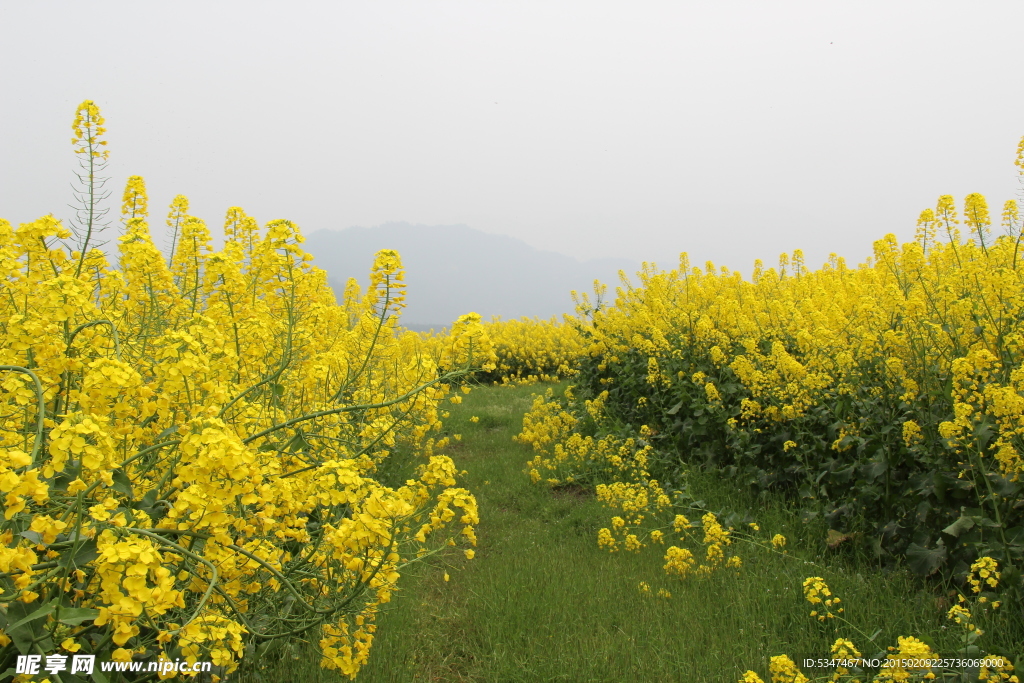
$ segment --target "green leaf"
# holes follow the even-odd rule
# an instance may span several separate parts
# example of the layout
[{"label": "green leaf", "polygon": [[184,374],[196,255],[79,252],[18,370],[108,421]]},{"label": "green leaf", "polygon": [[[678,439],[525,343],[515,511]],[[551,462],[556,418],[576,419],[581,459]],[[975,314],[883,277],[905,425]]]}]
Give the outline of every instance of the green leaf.
[{"label": "green leaf", "polygon": [[7,634],[11,638],[19,652],[26,654],[32,650],[34,644],[46,648],[52,648],[50,638],[40,638],[44,635],[43,628],[44,621],[55,609],[57,602],[53,600],[30,613],[26,614],[32,606],[17,601],[9,604],[7,616],[9,622],[14,622],[5,629]]},{"label": "green leaf", "polygon": [[872,481],[883,475],[888,467],[887,463],[883,461],[871,461],[864,469],[864,473],[868,480]]},{"label": "green leaf", "polygon": [[97,618],[100,613],[98,609],[80,608],[62,608],[59,613],[59,621],[64,624],[75,626],[81,625],[85,621],[91,621]]},{"label": "green leaf", "polygon": [[178,430],[178,425],[174,425],[163,430],[156,438],[155,441],[158,443],[162,441],[165,438],[177,432]]},{"label": "green leaf", "polygon": [[24,625],[41,618],[44,618],[53,612],[56,607],[56,601],[51,601],[28,615],[19,620],[9,627],[9,630],[14,630]]},{"label": "green leaf", "polygon": [[985,449],[993,438],[993,425],[987,419],[978,423],[975,427],[973,431],[980,448]]},{"label": "green leaf", "polygon": [[130,498],[133,496],[131,482],[127,475],[123,469],[116,469],[112,474],[113,484],[111,488],[126,495]]},{"label": "green leaf", "polygon": [[986,516],[980,516],[973,519],[978,526],[989,528],[998,528],[1001,526],[998,521]]},{"label": "green leaf", "polygon": [[924,524],[927,520],[928,514],[932,508],[931,504],[927,500],[921,502],[916,509],[916,515],[919,523]]},{"label": "green leaf", "polygon": [[148,491],[139,502],[142,508],[152,507],[155,503],[157,499],[158,492],[156,488],[153,488]]},{"label": "green leaf", "polygon": [[38,532],[28,530],[21,533],[20,535],[33,543],[40,545],[47,545],[42,542],[42,534]]},{"label": "green leaf", "polygon": [[908,565],[914,572],[924,576],[930,575],[936,572],[939,567],[944,563],[947,553],[945,546],[939,546],[933,549],[926,548],[915,543],[911,543],[908,547],[906,553]]},{"label": "green leaf", "polygon": [[98,557],[97,543],[91,539],[86,541],[74,549],[74,554],[70,549],[61,555],[58,561],[59,566],[67,568],[76,568],[83,567]]},{"label": "green leaf", "polygon": [[300,429],[289,442],[288,451],[293,452],[298,452],[310,449],[311,445],[305,438],[303,433]]},{"label": "green leaf", "polygon": [[855,472],[855,465],[851,465],[847,467],[836,471],[832,473],[832,480],[837,483],[844,484],[850,482]]},{"label": "green leaf", "polygon": [[943,529],[942,532],[953,537],[958,537],[963,533],[969,530],[975,526],[975,522],[970,518],[962,515],[957,521]]}]

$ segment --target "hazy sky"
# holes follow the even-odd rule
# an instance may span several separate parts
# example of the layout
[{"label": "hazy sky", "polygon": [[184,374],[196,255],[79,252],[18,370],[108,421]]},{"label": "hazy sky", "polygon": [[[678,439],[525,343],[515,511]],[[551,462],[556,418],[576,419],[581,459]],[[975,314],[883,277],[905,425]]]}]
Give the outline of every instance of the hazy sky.
[{"label": "hazy sky", "polygon": [[910,239],[918,213],[944,194],[984,193],[997,220],[1002,202],[1020,195],[1013,158],[1024,129],[1020,60],[1024,2],[854,1],[560,2],[229,2],[0,2],[0,215],[18,224],[48,213],[68,217],[73,160],[70,125],[77,103],[93,98],[106,116],[115,199],[129,173],[146,177],[154,223],[162,223],[173,194],[187,194],[193,212],[219,231],[226,207],[238,204],[262,221],[290,217],[306,231],[399,221],[427,224],[461,224],[581,258],[620,256],[674,266],[679,251],[747,271],[756,256],[774,264],[780,251],[802,247],[815,267],[833,250],[855,262],[870,253],[870,243],[890,231]]}]

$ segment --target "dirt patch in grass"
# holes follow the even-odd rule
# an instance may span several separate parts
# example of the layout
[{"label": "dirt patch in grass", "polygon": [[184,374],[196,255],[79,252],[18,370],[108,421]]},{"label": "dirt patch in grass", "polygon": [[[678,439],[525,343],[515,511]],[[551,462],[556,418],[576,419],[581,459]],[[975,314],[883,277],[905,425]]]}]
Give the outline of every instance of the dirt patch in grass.
[{"label": "dirt patch in grass", "polygon": [[589,500],[595,498],[595,493],[590,487],[577,483],[569,483],[567,484],[562,484],[552,487],[551,491],[553,496],[565,499]]}]

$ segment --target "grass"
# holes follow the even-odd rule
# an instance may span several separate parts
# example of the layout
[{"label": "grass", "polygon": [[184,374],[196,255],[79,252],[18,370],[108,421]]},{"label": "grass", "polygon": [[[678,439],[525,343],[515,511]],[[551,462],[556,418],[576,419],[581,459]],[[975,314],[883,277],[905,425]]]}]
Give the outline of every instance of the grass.
[{"label": "grass", "polygon": [[[402,579],[402,589],[382,613],[370,661],[356,679],[370,683],[421,681],[632,681],[736,682],[748,668],[766,678],[769,656],[785,653],[794,658],[826,655],[829,645],[839,636],[851,639],[865,655],[875,655],[902,635],[923,636],[945,654],[959,648],[959,635],[943,616],[949,600],[904,571],[882,569],[854,552],[827,549],[824,527],[805,524],[782,501],[756,499],[711,476],[692,476],[690,486],[711,510],[747,513],[762,526],[761,539],[780,532],[790,540],[785,555],[739,542],[728,548],[743,558],[744,568],[699,579],[673,580],[662,571],[664,549],[655,545],[636,555],[603,551],[596,544],[596,533],[613,514],[580,487],[557,491],[531,484],[522,469],[532,450],[513,441],[536,388],[480,387],[452,408],[445,430],[463,437],[446,451],[467,474],[462,483],[477,496],[480,509],[479,544],[473,561],[455,552],[409,569]],[[843,602],[850,625],[813,619],[800,587],[807,576],[823,576]],[[339,678],[316,669],[309,647],[297,650],[290,681],[335,681]],[[652,594],[661,587],[672,592],[668,600]],[[639,592],[640,580],[652,586],[651,595]]]}]

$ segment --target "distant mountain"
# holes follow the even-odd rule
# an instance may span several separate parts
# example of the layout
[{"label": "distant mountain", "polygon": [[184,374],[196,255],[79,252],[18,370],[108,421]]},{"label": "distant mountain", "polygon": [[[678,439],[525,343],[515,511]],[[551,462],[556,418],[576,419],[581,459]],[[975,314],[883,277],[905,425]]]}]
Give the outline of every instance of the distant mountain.
[{"label": "distant mountain", "polygon": [[494,316],[510,319],[524,316],[545,318],[573,311],[572,290],[591,292],[595,278],[608,285],[611,293],[619,283],[618,270],[624,270],[631,277],[639,268],[639,264],[625,259],[609,258],[582,262],[562,254],[538,250],[514,237],[489,234],[464,226],[429,226],[404,223],[388,223],[373,228],[353,227],[342,230],[319,230],[307,236],[303,248],[314,256],[314,265],[327,271],[332,289],[340,296],[349,277],[356,277],[365,290],[375,253],[382,248],[399,251],[406,272],[407,306],[402,315],[402,323],[413,328],[445,327],[462,314],[472,311],[479,313],[487,320]]}]

